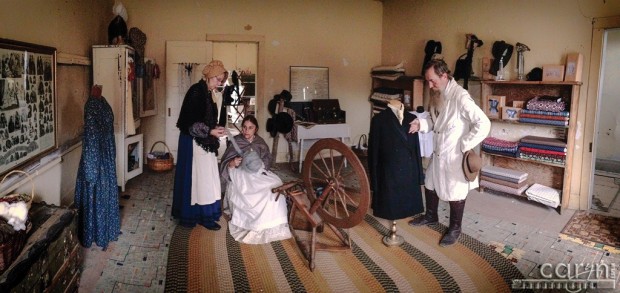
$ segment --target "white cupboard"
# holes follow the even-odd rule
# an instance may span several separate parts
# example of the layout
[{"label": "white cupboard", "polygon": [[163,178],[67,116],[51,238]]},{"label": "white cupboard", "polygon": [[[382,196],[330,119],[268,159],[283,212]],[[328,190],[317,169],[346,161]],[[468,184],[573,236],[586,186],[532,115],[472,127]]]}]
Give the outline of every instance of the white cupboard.
[{"label": "white cupboard", "polygon": [[116,163],[117,183],[124,192],[126,182],[132,178],[142,173],[143,169],[143,136],[139,133],[140,119],[138,82],[135,74],[134,51],[130,46],[123,45],[105,46],[93,46],[93,83],[102,86],[102,94],[113,109],[116,152]]}]

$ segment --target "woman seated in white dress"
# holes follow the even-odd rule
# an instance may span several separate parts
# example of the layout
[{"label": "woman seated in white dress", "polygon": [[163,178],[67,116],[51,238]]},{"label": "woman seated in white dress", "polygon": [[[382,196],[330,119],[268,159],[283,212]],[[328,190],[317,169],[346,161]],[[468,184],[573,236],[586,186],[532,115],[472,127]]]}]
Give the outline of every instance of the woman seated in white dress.
[{"label": "woman seated in white dress", "polygon": [[[233,145],[229,145],[222,157],[220,167],[220,172],[222,184],[222,190],[226,190],[224,201],[224,213],[230,216],[228,225],[231,236],[239,242],[251,244],[263,244],[292,237],[288,224],[286,198],[282,196],[275,200],[277,194],[271,192],[271,189],[283,185],[281,179],[269,169],[272,157],[269,148],[263,138],[257,135],[258,123],[254,116],[248,115],[242,120],[242,133],[232,138],[245,155],[239,153]],[[248,152],[256,152],[250,155],[244,153]]]}]

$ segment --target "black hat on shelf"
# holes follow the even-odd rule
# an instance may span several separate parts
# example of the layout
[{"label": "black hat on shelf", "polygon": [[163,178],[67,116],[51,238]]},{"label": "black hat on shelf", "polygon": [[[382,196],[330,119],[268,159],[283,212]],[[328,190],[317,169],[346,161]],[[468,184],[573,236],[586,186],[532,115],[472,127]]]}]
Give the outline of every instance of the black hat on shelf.
[{"label": "black hat on shelf", "polygon": [[128,29],[125,20],[120,15],[116,15],[110,23],[108,27],[108,40],[109,44],[115,45],[120,44],[124,44],[127,37]]},{"label": "black hat on shelf", "polygon": [[542,81],[543,73],[543,72],[542,68],[538,67],[536,67],[532,69],[526,76],[527,81]]},{"label": "black hat on shelf", "polygon": [[489,70],[489,74],[497,75],[497,73],[500,68],[499,64],[501,59],[503,62],[503,67],[505,67],[509,61],[512,55],[514,47],[513,45],[509,44],[502,40],[503,41],[497,41],[493,43],[492,50],[492,54],[494,59]]}]

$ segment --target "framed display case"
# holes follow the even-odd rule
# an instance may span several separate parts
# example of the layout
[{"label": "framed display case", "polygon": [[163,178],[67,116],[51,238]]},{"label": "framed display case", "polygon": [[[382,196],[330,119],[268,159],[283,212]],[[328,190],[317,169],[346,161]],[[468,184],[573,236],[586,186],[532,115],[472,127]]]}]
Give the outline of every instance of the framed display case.
[{"label": "framed display case", "polygon": [[4,39],[0,39],[0,175],[36,159],[56,148],[56,133],[57,127],[56,104],[56,48]]},{"label": "framed display case", "polygon": [[482,108],[487,116],[492,119],[500,119],[501,117],[502,112],[502,108],[505,107],[505,101],[506,97],[505,96],[495,95],[488,95],[486,98],[486,107]]},{"label": "framed display case", "polygon": [[329,67],[290,66],[290,90],[292,97],[292,101],[298,102],[311,101],[314,99],[329,99]]}]

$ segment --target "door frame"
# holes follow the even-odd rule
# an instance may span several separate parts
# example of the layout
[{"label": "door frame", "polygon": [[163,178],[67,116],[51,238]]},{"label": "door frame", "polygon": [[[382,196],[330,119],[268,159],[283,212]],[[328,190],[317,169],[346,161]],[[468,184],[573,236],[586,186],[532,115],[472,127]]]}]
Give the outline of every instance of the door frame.
[{"label": "door frame", "polygon": [[[580,196],[579,210],[589,210],[591,206],[593,188],[594,170],[595,164],[594,159],[595,149],[594,151],[598,118],[599,84],[601,79],[600,75],[603,49],[603,39],[605,30],[615,28],[620,28],[620,16],[596,18],[593,21],[591,50],[587,89],[586,110],[585,117],[594,117],[590,119],[585,119],[583,152],[582,171],[581,182],[580,194],[585,196]],[[588,173],[583,172],[588,169]]]},{"label": "door frame", "polygon": [[264,102],[263,97],[264,85],[265,43],[265,37],[260,35],[251,35],[229,34],[206,34],[206,41],[214,42],[228,42],[239,43],[243,42],[248,43],[256,43],[258,47],[256,82],[256,107],[257,119],[260,125],[265,125],[266,121],[263,114],[263,108]]}]

